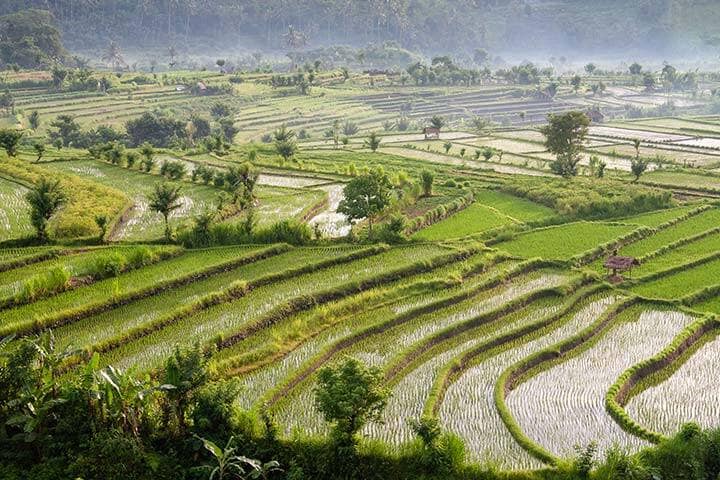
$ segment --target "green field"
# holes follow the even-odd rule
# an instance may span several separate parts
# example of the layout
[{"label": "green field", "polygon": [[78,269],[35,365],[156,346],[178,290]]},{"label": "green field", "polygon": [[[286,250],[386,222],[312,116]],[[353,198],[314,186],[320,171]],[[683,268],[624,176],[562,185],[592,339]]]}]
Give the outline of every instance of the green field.
[{"label": "green field", "polygon": [[[283,471],[242,478],[431,478],[479,480],[652,479],[697,478],[657,470],[631,470],[649,458],[643,449],[676,433],[684,421],[697,421],[702,429],[720,428],[711,366],[720,309],[720,155],[712,145],[720,131],[718,116],[701,114],[711,101],[683,90],[646,92],[640,76],[604,68],[584,70],[579,88],[572,88],[573,61],[519,84],[516,70],[467,78],[466,62],[454,73],[415,79],[401,67],[344,71],[327,56],[317,65],[306,56],[316,48],[290,48],[288,56],[246,54],[168,68],[166,58],[176,46],[155,58],[152,73],[143,67],[149,56],[117,73],[91,64],[92,85],[79,88],[77,68],[55,87],[52,71],[0,70],[0,94],[8,88],[16,113],[0,114],[3,124],[23,131],[16,156],[0,150],[0,385],[13,399],[0,398],[0,477],[15,480],[35,478],[150,478],[131,469],[158,472],[153,478],[207,478],[204,471],[185,476],[185,464],[209,462],[234,437],[225,454],[280,460]],[[346,423],[325,421],[319,401],[328,370],[354,364],[383,394],[382,408],[348,437],[330,436]],[[576,171],[558,175],[542,129],[548,114],[597,108],[607,116],[604,124],[592,121]],[[34,227],[46,206],[26,198],[27,192],[43,193],[47,180],[59,180],[56,208],[46,208],[47,237]],[[180,195],[167,204],[169,230],[150,200],[165,187],[180,187]],[[638,260],[633,269],[610,276],[604,264],[615,253]],[[630,172],[635,136],[650,166],[636,182]],[[121,476],[90,470],[110,457],[128,469]],[[69,114],[78,128],[65,143],[55,121]],[[50,472],[39,465],[67,450],[74,459]],[[720,87],[717,75],[696,71],[703,90]],[[370,396],[356,378],[350,386],[357,402]],[[424,138],[433,116],[442,125],[437,138]],[[659,118],[669,98],[679,114]],[[593,172],[588,164],[591,154],[607,165]],[[363,474],[343,476],[341,470],[351,464]],[[557,79],[557,90],[550,99],[544,89]],[[580,473],[583,454],[594,472]],[[166,166],[184,166],[173,180]],[[272,23],[291,20],[272,10]],[[139,133],[131,122],[141,118],[147,123]],[[35,143],[47,145],[39,162]],[[42,120],[31,130],[31,111]],[[528,16],[543,2],[529,2]],[[319,473],[331,457],[335,468]],[[427,68],[440,71],[443,57]],[[700,439],[688,426],[682,435]]]},{"label": "green field", "polygon": [[589,222],[581,222],[559,226],[555,226],[520,234],[514,239],[496,244],[497,248],[516,256],[527,258],[532,258],[536,257],[567,260],[575,256],[618,238],[633,231],[634,227],[626,225]]},{"label": "green field", "polygon": [[2,224],[2,231],[0,234],[0,241],[25,236],[32,232],[32,228],[29,219],[29,209],[24,201],[24,196],[28,190],[22,185],[0,178],[0,204],[4,205],[0,213],[0,224]]},{"label": "green field", "polygon": [[414,237],[420,240],[435,241],[481,234],[489,230],[509,225],[515,222],[512,219],[494,209],[489,208],[482,204],[478,203],[474,203],[460,212],[455,214],[448,218],[418,232]]}]

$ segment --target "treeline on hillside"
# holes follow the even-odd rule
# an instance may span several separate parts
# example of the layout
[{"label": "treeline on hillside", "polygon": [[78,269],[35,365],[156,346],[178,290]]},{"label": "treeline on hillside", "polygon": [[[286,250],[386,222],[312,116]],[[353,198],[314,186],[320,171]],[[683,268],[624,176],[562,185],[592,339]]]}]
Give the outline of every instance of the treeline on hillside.
[{"label": "treeline on hillside", "polygon": [[29,9],[6,15],[0,17],[0,65],[16,65],[20,67],[33,68],[50,65],[56,62],[63,62],[67,53],[62,45],[60,32],[51,13],[45,10],[37,10]]},{"label": "treeline on hillside", "polygon": [[[369,368],[350,358],[320,370],[314,395],[316,406],[330,426],[330,436],[282,438],[271,414],[263,407],[257,413],[239,409],[237,399],[244,394],[241,380],[213,378],[206,352],[199,346],[186,350],[175,349],[155,375],[143,377],[103,364],[98,354],[81,361],[83,352],[59,348],[50,332],[36,339],[0,339],[0,477],[6,480],[77,478],[88,480],[294,479],[410,479],[425,478],[493,480],[509,477],[491,466],[482,467],[465,463],[465,446],[457,436],[443,431],[437,419],[430,417],[409,420],[416,439],[391,453],[389,446],[368,443],[360,438],[361,427],[378,419],[390,396],[378,368]],[[553,480],[643,480],[666,479],[715,480],[720,474],[720,429],[704,431],[694,424],[687,424],[673,437],[632,456],[614,446],[599,460],[595,443],[578,450],[577,456],[541,473],[523,472],[519,478]]]},{"label": "treeline on hillside", "polygon": [[693,8],[711,8],[710,2],[677,0],[634,2],[611,1],[600,4],[586,0],[561,2],[516,0],[372,0],[366,1],[344,0],[300,0],[292,2],[281,0],[218,0],[210,3],[187,0],[149,2],[105,0],[6,0],[0,3],[0,15],[28,8],[49,9],[61,25],[70,46],[85,49],[112,39],[136,46],[179,44],[189,45],[207,38],[253,38],[256,48],[285,48],[289,39],[285,35],[290,24],[314,46],[336,43],[364,44],[371,42],[397,41],[405,48],[435,53],[442,51],[470,51],[478,46],[496,49],[552,47],[564,48],[651,47],[656,51],[670,42],[677,31],[701,29],[713,33],[712,24],[700,25],[703,15],[692,16]]}]

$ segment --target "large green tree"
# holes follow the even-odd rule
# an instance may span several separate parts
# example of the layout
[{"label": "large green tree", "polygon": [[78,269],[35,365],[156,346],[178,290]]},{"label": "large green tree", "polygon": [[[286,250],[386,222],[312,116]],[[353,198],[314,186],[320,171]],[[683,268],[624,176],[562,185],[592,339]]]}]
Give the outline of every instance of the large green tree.
[{"label": "large green tree", "polygon": [[139,117],[126,122],[126,129],[130,142],[131,146],[138,146],[146,142],[156,147],[168,147],[176,140],[185,136],[185,132],[186,122],[181,121],[164,114],[152,112],[147,112]]},{"label": "large green tree", "polygon": [[548,124],[539,129],[546,136],[545,145],[548,151],[556,155],[556,160],[551,163],[551,168],[553,172],[566,177],[577,176],[577,165],[581,159],[580,155],[588,130],[590,119],[584,112],[572,111],[562,114],[549,114],[548,119]]},{"label": "large green tree", "polygon": [[49,65],[57,61],[61,61],[65,58],[66,54],[61,42],[61,35],[55,23],[55,19],[51,13],[45,10],[28,9],[0,17],[0,63],[15,64],[25,68],[35,68]]},{"label": "large green tree", "polygon": [[17,153],[17,149],[20,141],[23,135],[22,131],[11,129],[2,129],[0,132],[0,148],[3,148],[9,156],[15,156]]},{"label": "large green tree", "polygon": [[315,392],[315,403],[325,420],[333,424],[333,438],[340,446],[351,447],[357,442],[356,435],[365,424],[378,419],[386,404],[390,392],[384,387],[382,372],[377,368],[368,368],[355,359],[348,358],[341,365],[324,367],[318,374],[318,382]]},{"label": "large green tree", "polygon": [[54,128],[49,133],[51,140],[60,140],[65,147],[72,146],[78,146],[82,138],[81,128],[79,124],[72,115],[62,114],[57,117],[49,125]]},{"label": "large green tree", "polygon": [[374,217],[384,209],[389,204],[390,200],[391,185],[386,175],[378,171],[356,177],[347,184],[344,189],[344,197],[337,210],[340,213],[344,214],[351,220],[358,220],[364,218],[368,219],[369,230],[372,234],[372,229]]}]

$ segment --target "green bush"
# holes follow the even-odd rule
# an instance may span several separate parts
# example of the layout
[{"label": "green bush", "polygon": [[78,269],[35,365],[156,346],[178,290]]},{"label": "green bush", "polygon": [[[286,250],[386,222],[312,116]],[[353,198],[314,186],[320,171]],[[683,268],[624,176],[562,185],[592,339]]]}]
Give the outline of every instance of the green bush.
[{"label": "green bush", "polygon": [[628,183],[604,179],[574,178],[570,180],[564,179],[555,179],[513,178],[501,187],[502,191],[531,200],[551,208],[566,216],[593,219],[625,216],[668,207],[672,204],[670,192]]},{"label": "green bush", "polygon": [[67,469],[72,478],[82,478],[86,480],[143,480],[154,477],[150,461],[139,442],[132,437],[111,431],[101,433],[94,437],[75,460]]},{"label": "green bush", "polygon": [[53,268],[46,272],[32,276],[23,283],[14,300],[18,303],[25,303],[30,302],[40,297],[59,292],[64,290],[68,287],[71,276],[69,272],[63,267],[58,266]]},{"label": "green bush", "polygon": [[312,232],[310,228],[307,224],[294,220],[284,220],[274,224],[267,228],[259,230],[253,237],[257,243],[278,243],[282,242],[294,245],[305,245],[312,239]]},{"label": "green bush", "polygon": [[256,230],[246,222],[235,224],[220,223],[211,225],[207,230],[201,230],[186,227],[177,232],[177,241],[188,248],[195,248],[213,245],[230,245],[246,243],[266,244],[273,243],[288,243],[292,245],[306,245],[312,240],[312,231],[308,225],[296,220],[284,220]]},{"label": "green bush", "polygon": [[95,279],[99,279],[117,276],[124,271],[128,263],[128,260],[125,256],[118,252],[111,252],[100,256],[95,259],[92,266],[90,275]]},{"label": "green bush", "polygon": [[126,258],[127,264],[126,268],[133,269],[148,265],[158,260],[158,255],[149,248],[145,246],[131,248],[126,254]]},{"label": "green bush", "polygon": [[404,232],[407,227],[407,218],[401,215],[397,215],[390,218],[390,220],[375,231],[373,233],[371,240],[383,243],[395,244],[405,242],[407,239]]}]

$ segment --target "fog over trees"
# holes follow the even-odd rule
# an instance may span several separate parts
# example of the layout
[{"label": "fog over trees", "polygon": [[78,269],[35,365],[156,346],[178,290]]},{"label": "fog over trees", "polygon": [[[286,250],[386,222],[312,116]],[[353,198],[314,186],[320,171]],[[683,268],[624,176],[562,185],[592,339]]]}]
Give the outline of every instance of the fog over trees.
[{"label": "fog over trees", "polygon": [[[255,50],[314,48],[335,44],[360,46],[391,41],[404,48],[429,54],[451,51],[471,56],[476,48],[486,48],[494,55],[528,57],[569,56],[576,52],[610,55],[617,52],[667,56],[677,56],[689,53],[713,53],[716,17],[711,0],[647,0],[632,2],[612,0],[602,2],[530,0],[344,0],[329,2],[318,0],[242,0],[197,1],[193,0],[124,1],[108,0],[7,0],[0,3],[0,15],[31,8],[47,10],[56,18],[68,48],[86,50],[104,48],[111,39],[129,48],[170,47],[180,49],[211,49],[215,47]],[[288,29],[304,38],[302,42],[288,42]]]}]

